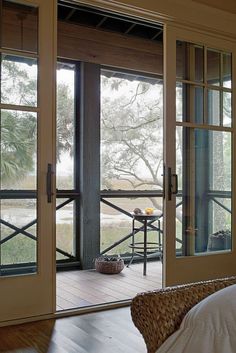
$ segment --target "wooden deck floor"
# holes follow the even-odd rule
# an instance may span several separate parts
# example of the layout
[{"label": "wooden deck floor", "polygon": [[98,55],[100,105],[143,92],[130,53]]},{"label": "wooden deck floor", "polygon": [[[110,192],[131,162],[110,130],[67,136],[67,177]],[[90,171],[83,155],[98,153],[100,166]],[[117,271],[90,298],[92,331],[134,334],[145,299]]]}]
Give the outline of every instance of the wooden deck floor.
[{"label": "wooden deck floor", "polygon": [[155,289],[162,287],[162,265],[160,261],[150,262],[147,265],[147,275],[143,277],[143,264],[132,264],[129,268],[125,267],[121,273],[116,275],[108,275],[99,273],[94,270],[72,271],[66,271],[57,273],[57,310],[72,309],[72,308],[89,306],[99,304],[124,300],[132,298],[138,293]]}]

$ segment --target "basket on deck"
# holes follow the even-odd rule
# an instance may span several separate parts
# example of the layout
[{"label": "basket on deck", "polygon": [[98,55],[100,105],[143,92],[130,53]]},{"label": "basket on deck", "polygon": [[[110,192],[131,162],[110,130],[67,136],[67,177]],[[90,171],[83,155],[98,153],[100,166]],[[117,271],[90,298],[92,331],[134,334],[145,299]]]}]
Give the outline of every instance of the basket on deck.
[{"label": "basket on deck", "polygon": [[112,258],[104,257],[100,257],[95,259],[95,268],[97,272],[108,274],[116,274],[120,273],[123,270],[124,266],[124,260],[120,258]]}]

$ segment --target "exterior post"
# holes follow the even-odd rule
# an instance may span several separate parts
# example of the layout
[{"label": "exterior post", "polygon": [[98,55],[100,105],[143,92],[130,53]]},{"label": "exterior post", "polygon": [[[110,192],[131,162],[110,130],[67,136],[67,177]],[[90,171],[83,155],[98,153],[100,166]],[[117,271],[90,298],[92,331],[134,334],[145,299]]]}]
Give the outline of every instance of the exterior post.
[{"label": "exterior post", "polygon": [[100,252],[100,66],[95,64],[87,63],[81,63],[81,82],[80,133],[81,148],[80,149],[80,196],[81,194],[80,203],[80,260],[82,269],[89,269],[94,267],[94,259]]}]

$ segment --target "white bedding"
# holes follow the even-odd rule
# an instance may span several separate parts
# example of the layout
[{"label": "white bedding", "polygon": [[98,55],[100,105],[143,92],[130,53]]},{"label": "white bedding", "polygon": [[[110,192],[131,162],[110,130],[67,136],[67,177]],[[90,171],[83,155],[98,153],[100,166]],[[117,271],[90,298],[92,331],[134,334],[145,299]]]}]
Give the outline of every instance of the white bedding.
[{"label": "white bedding", "polygon": [[217,292],[211,295],[200,302],[189,311],[184,318],[178,331],[171,335],[155,353],[236,353],[236,285],[232,285]]}]

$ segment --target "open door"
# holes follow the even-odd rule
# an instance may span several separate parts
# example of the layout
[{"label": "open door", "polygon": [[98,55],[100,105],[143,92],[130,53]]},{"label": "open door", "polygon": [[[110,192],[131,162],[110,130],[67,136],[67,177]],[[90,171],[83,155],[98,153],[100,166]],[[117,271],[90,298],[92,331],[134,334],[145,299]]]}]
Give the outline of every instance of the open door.
[{"label": "open door", "polygon": [[164,282],[166,286],[228,276],[236,274],[235,237],[235,183],[235,117],[235,55],[236,51],[235,43],[215,37],[168,25],[165,29],[165,133],[165,192],[164,206],[165,214],[165,247]]},{"label": "open door", "polygon": [[0,311],[0,321],[3,322],[51,313],[55,311],[55,251],[54,236],[55,215],[54,184],[55,148],[53,147],[55,142],[54,123],[55,107],[56,17],[56,2],[44,0],[29,0],[25,1],[0,1],[1,31],[0,41],[1,69],[1,98],[0,102],[1,122],[1,153],[0,157],[1,175],[1,186],[0,190],[1,200],[0,269],[0,290],[1,294]]}]

